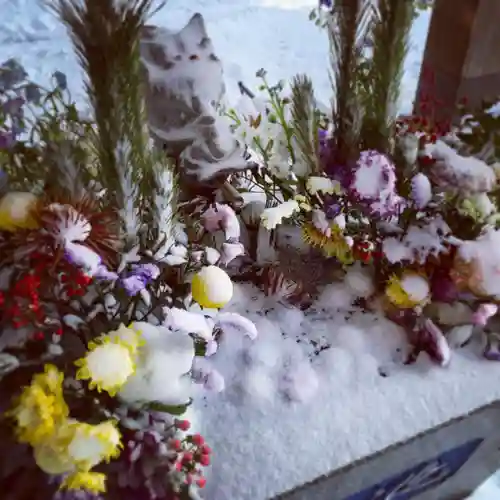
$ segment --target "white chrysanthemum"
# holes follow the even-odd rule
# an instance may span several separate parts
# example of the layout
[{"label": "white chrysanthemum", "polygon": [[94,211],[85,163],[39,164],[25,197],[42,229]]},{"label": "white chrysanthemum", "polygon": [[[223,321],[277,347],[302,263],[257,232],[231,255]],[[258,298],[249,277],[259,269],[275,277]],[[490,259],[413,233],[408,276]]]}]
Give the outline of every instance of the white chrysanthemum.
[{"label": "white chrysanthemum", "polygon": [[99,344],[90,343],[90,349],[86,356],[75,363],[80,367],[77,373],[77,379],[89,380],[89,386],[91,389],[95,388],[99,391],[104,390],[114,396],[117,392],[134,372],[135,368],[134,360],[129,348],[124,343],[114,342],[108,337],[101,337]]},{"label": "white chrysanthemum", "polygon": [[261,215],[261,220],[262,224],[266,229],[271,230],[275,229],[282,221],[282,220],[290,217],[300,209],[298,202],[294,200],[290,200],[280,204],[278,206],[265,209]]}]

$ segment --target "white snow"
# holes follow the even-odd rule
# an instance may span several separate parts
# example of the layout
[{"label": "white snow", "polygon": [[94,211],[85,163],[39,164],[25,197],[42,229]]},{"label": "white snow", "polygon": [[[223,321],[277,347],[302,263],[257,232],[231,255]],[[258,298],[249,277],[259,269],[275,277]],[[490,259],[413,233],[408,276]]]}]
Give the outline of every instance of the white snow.
[{"label": "white snow", "polygon": [[433,169],[443,172],[436,174],[445,176],[450,182],[456,185],[460,185],[464,189],[468,188],[471,192],[485,192],[490,191],[496,185],[496,175],[494,170],[490,166],[480,159],[471,156],[467,157],[461,155],[454,149],[443,141],[439,140],[434,144],[430,144],[426,146],[426,153],[437,161]]},{"label": "white snow", "polygon": [[479,285],[484,294],[489,296],[500,297],[500,231],[491,229],[484,234],[480,235],[476,240],[463,242],[459,249],[459,255],[467,262],[473,263],[477,275],[475,279]]},{"label": "white snow", "polygon": [[409,274],[404,276],[401,280],[401,285],[402,287],[411,299],[417,302],[420,302],[424,300],[429,296],[430,290],[429,284],[427,280],[422,277],[418,275],[413,274]]},{"label": "white snow", "polygon": [[[478,355],[479,346],[453,350],[450,368],[433,366],[424,355],[415,365],[403,366],[402,361],[406,348],[405,336],[396,325],[374,314],[362,313],[349,305],[357,294],[338,283],[327,288],[313,309],[305,312],[289,308],[263,296],[249,285],[236,286],[233,299],[225,310],[239,312],[255,322],[260,335],[252,342],[239,335],[223,335],[217,354],[210,359],[211,367],[217,369],[225,378],[225,391],[215,394],[203,391],[204,398],[195,398],[195,410],[202,414],[201,431],[215,451],[205,499],[264,500],[357,460],[500,398],[500,374],[495,363],[484,361]],[[467,340],[469,331],[454,332],[454,346]]]}]

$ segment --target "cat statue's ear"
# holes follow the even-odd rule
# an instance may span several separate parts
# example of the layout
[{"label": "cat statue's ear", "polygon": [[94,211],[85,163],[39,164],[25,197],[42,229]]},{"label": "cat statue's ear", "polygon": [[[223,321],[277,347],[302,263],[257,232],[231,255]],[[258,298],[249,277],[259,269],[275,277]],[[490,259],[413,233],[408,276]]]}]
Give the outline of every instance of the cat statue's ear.
[{"label": "cat statue's ear", "polygon": [[228,120],[220,116],[218,108],[223,101],[225,93],[222,63],[216,54],[201,14],[195,14],[183,29],[177,32],[154,26],[146,26],[143,30],[140,43],[141,61],[146,83],[146,103],[151,134],[156,144],[180,159],[181,177],[187,177],[191,183],[196,182],[202,184],[226,177],[230,173],[249,168],[242,148],[231,132]]}]

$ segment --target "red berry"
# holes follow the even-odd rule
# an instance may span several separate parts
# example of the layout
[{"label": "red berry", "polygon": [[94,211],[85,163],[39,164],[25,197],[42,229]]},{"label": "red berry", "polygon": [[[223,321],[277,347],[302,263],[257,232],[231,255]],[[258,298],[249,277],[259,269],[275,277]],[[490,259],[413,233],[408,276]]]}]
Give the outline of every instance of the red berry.
[{"label": "red berry", "polygon": [[61,336],[63,334],[63,330],[62,327],[59,327],[55,332],[55,333],[57,336]]},{"label": "red berry", "polygon": [[189,430],[190,426],[191,426],[189,421],[185,420],[180,420],[176,419],[175,422],[175,426],[179,429],[183,431],[185,431]]},{"label": "red berry", "polygon": [[206,484],[206,480],[205,477],[201,476],[196,482],[197,486],[200,488],[204,488]]},{"label": "red berry", "polygon": [[193,434],[195,435],[191,436],[192,443],[196,445],[197,446],[202,446],[204,443],[205,442],[203,437],[199,434]]},{"label": "red berry", "polygon": [[201,449],[201,453],[205,455],[210,455],[212,452],[211,448],[208,445],[204,444]]},{"label": "red berry", "polygon": [[193,454],[190,452],[185,452],[183,455],[183,462],[185,463],[192,462],[193,460]]},{"label": "red berry", "polygon": [[182,462],[176,462],[175,465],[175,469],[180,472],[183,468],[183,466]]},{"label": "red berry", "polygon": [[181,441],[178,439],[172,439],[169,444],[170,447],[175,450],[180,450],[182,445]]},{"label": "red berry", "polygon": [[34,335],[34,339],[39,341],[44,339],[45,337],[44,333],[42,332],[36,332]]},{"label": "red berry", "polygon": [[209,466],[210,464],[210,457],[211,456],[203,454],[205,455],[201,455],[199,459],[199,463],[203,466]]}]

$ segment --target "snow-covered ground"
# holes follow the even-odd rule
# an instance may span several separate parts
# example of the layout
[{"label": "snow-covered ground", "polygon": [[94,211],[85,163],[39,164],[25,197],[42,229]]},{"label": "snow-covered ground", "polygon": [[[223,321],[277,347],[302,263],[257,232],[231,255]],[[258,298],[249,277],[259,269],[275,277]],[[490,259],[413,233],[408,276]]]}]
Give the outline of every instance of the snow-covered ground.
[{"label": "snow-covered ground", "polygon": [[[216,453],[207,492],[207,500],[263,500],[428,429],[500,397],[500,373],[496,364],[486,362],[468,349],[455,352],[450,369],[436,368],[423,361],[412,367],[402,368],[400,362],[406,343],[397,327],[384,319],[351,310],[352,292],[340,285],[333,285],[325,291],[320,301],[306,314],[265,298],[248,286],[239,286],[229,310],[235,310],[255,320],[260,336],[253,344],[239,335],[225,335],[213,364],[226,377],[226,391],[221,394],[204,394],[195,405],[202,431]],[[243,80],[250,89],[256,83],[255,72],[262,67],[268,71],[270,80],[287,79],[297,73],[308,73],[314,81],[320,98],[328,102],[329,90],[327,45],[324,34],[308,20],[308,12],[316,2],[308,0],[169,0],[167,7],[152,20],[155,24],[180,28],[194,12],[202,12],[218,53],[224,63],[229,99],[234,102],[238,96],[236,81]],[[79,102],[82,97],[81,73],[63,28],[33,0],[3,0],[0,19],[0,60],[17,57],[36,82],[45,83],[53,71],[60,70],[68,76],[70,88]],[[401,112],[409,111],[415,91],[429,18],[427,13],[416,20],[412,34],[412,49],[407,61]],[[482,500],[499,496],[477,496]]]}]

